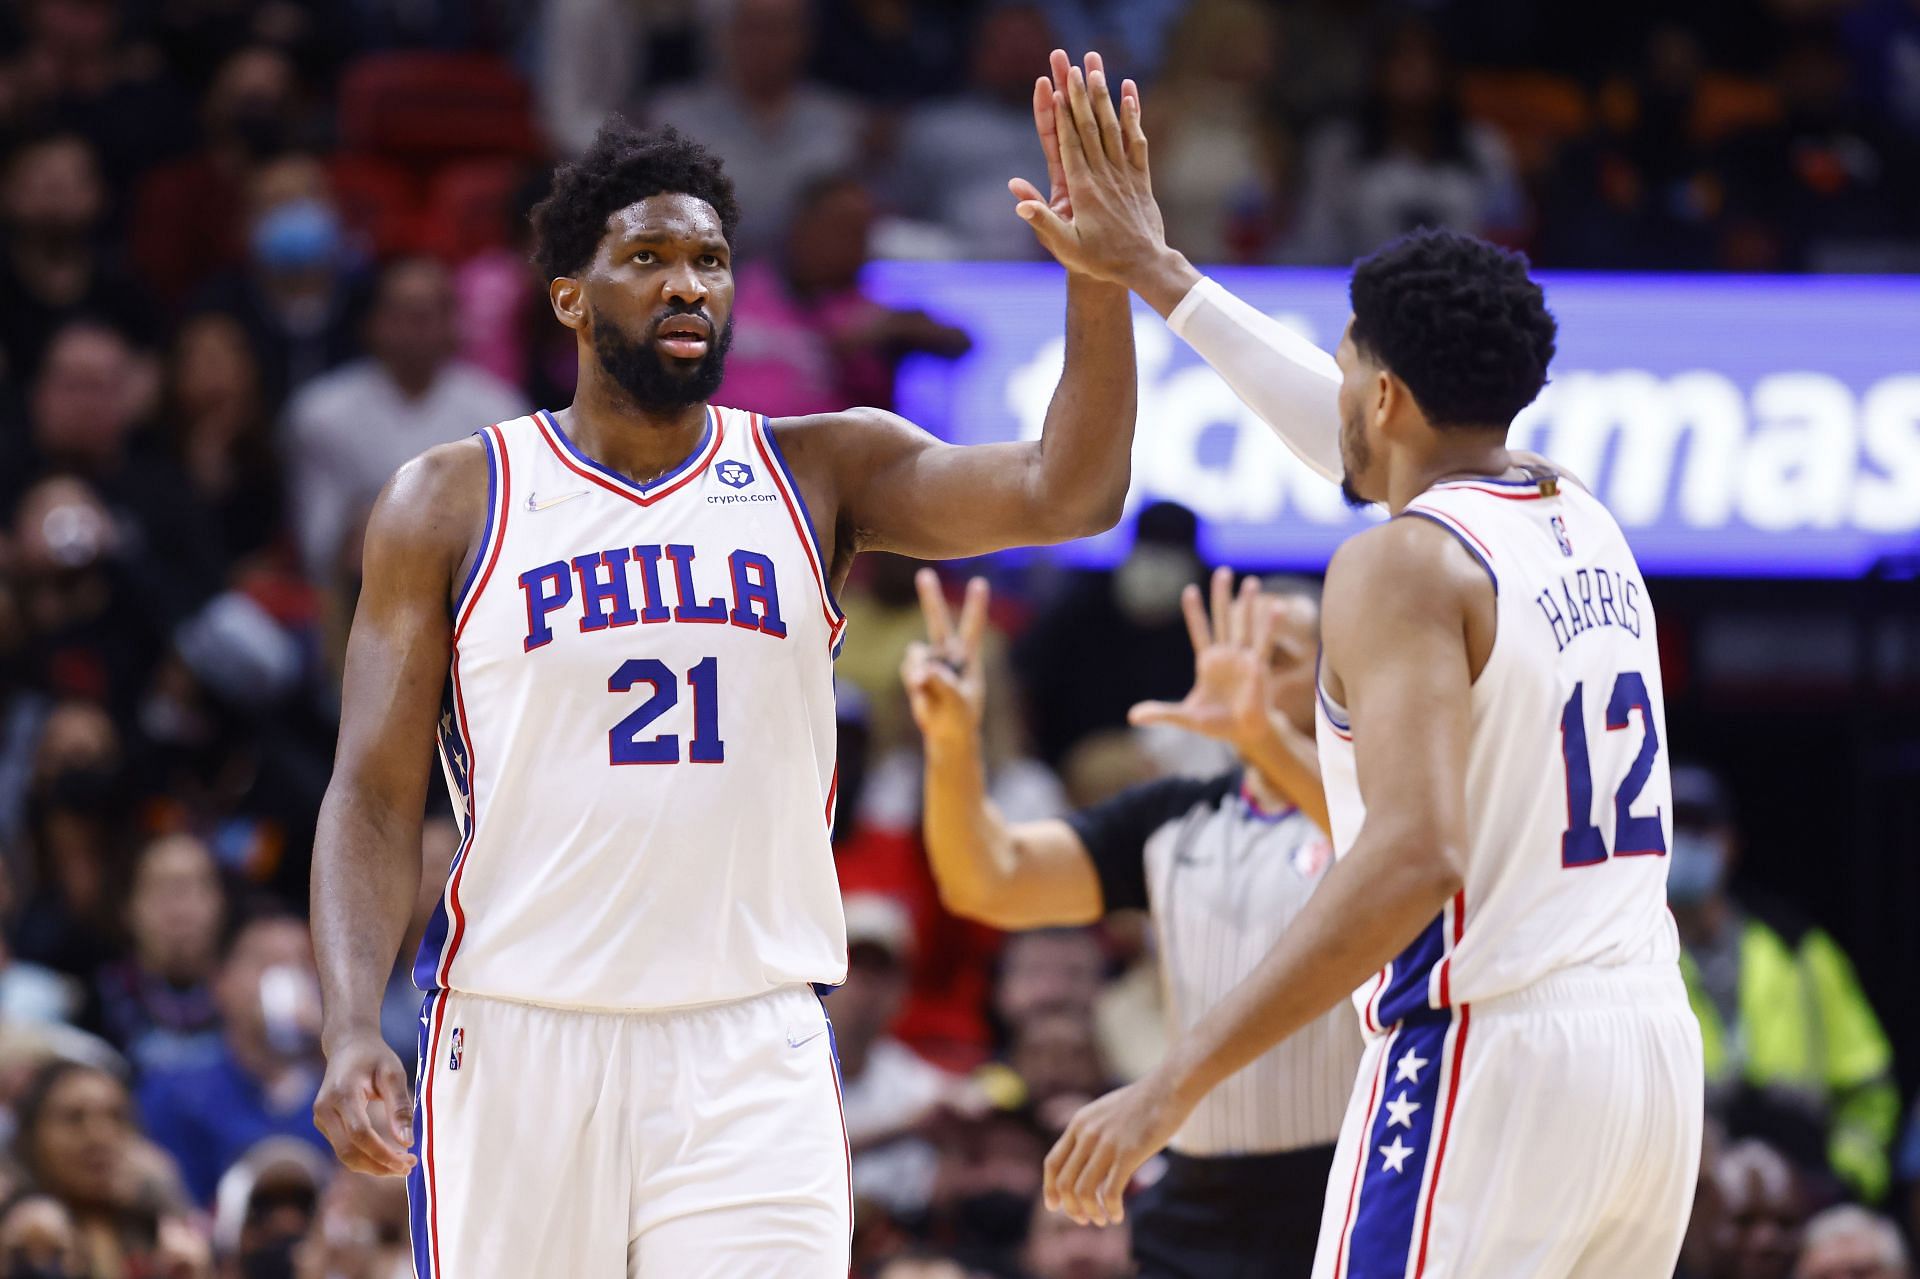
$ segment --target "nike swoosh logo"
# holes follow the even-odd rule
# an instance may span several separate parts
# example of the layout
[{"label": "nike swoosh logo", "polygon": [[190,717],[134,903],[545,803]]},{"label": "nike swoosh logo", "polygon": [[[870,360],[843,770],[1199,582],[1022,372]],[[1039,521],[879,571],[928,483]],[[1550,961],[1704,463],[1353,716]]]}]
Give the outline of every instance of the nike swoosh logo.
[{"label": "nike swoosh logo", "polygon": [[800,1047],[824,1034],[826,1029],[822,1028],[803,1035],[797,1035],[791,1029],[788,1033],[787,1040],[790,1047],[795,1048]]},{"label": "nike swoosh logo", "polygon": [[578,490],[542,501],[538,499],[536,494],[529,494],[527,505],[527,511],[537,513],[578,497],[587,495],[589,490]]}]

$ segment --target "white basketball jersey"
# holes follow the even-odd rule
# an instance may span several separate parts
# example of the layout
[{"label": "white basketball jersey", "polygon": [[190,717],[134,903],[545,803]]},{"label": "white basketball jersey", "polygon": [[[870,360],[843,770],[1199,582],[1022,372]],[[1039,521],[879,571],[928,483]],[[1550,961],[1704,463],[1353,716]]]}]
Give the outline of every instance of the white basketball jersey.
[{"label": "white basketball jersey", "polygon": [[[1450,531],[1487,570],[1496,590],[1497,630],[1491,653],[1471,692],[1471,738],[1467,763],[1467,842],[1463,889],[1402,953],[1354,994],[1367,1032],[1377,1033],[1405,1019],[1507,993],[1566,968],[1678,963],[1677,935],[1664,898],[1671,803],[1662,688],[1653,611],[1644,581],[1621,529],[1599,500],[1567,481],[1472,479],[1440,484],[1411,503],[1400,517],[1429,519]],[[1321,690],[1319,752],[1338,856],[1350,850],[1365,817],[1347,714]]]},{"label": "white basketball jersey", "polygon": [[644,1010],[745,998],[796,982],[837,983],[845,977],[844,925],[829,838],[836,778],[832,659],[844,629],[803,501],[762,416],[712,407],[702,442],[682,465],[642,487],[586,458],[546,412],[484,429],[491,505],[484,539],[455,608],[452,667],[439,736],[442,762],[464,837],[414,968],[420,987],[585,1009]]}]

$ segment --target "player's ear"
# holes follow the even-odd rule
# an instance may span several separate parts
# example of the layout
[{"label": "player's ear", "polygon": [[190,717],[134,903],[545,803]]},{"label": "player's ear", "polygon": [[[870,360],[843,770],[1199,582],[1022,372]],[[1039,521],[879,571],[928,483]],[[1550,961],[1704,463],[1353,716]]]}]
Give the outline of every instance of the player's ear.
[{"label": "player's ear", "polygon": [[586,306],[583,287],[577,279],[562,276],[551,280],[549,284],[550,303],[557,318],[567,328],[577,331],[584,327],[586,320]]}]

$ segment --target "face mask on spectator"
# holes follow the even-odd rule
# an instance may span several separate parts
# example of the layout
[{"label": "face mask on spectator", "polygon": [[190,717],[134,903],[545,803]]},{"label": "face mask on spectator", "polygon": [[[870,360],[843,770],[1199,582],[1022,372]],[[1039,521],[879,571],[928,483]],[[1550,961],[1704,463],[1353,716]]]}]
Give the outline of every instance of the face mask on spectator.
[{"label": "face mask on spectator", "polygon": [[331,207],[319,200],[303,199],[280,205],[263,216],[255,225],[252,237],[253,254],[259,264],[271,270],[290,271],[310,269],[328,264],[335,258],[341,243],[341,231],[337,217]]},{"label": "face mask on spectator", "polygon": [[1667,890],[1670,903],[1685,906],[1698,904],[1713,895],[1721,885],[1726,867],[1726,854],[1720,840],[1713,835],[1698,831],[1676,829],[1669,857]]}]

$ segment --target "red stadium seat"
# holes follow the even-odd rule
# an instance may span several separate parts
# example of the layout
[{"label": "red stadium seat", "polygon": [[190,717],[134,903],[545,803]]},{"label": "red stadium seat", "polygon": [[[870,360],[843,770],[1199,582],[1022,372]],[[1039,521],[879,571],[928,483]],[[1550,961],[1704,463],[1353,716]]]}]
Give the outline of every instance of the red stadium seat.
[{"label": "red stadium seat", "polygon": [[342,215],[347,224],[369,239],[376,254],[383,257],[414,251],[420,247],[422,212],[424,204],[423,184],[409,168],[375,156],[342,154],[330,162],[330,171]]},{"label": "red stadium seat", "polygon": [[484,250],[500,247],[507,242],[507,212],[514,195],[527,176],[525,167],[515,160],[475,160],[450,163],[435,173],[429,183],[422,227],[428,238],[419,247],[451,262],[463,261]]},{"label": "red stadium seat", "polygon": [[528,156],[538,152],[540,144],[531,109],[528,86],[507,62],[484,54],[410,53],[372,54],[353,63],[341,79],[338,129],[344,150],[381,155],[395,160],[431,163],[457,156]]}]

